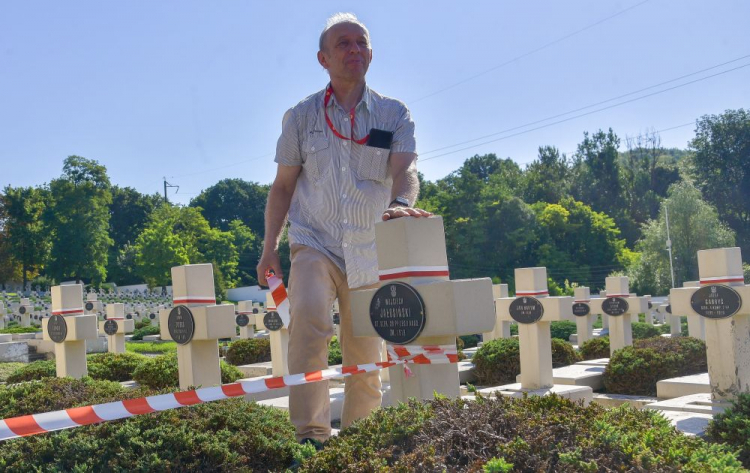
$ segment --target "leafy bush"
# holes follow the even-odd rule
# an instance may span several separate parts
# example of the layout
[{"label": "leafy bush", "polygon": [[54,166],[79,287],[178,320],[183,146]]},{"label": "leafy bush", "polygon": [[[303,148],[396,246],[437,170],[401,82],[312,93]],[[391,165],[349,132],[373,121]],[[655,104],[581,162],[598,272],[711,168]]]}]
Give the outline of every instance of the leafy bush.
[{"label": "leafy bush", "polygon": [[131,340],[143,340],[144,336],[152,335],[156,335],[160,334],[160,327],[155,325],[146,325],[139,329],[135,329],[131,338]]},{"label": "leafy bush", "polygon": [[142,328],[146,326],[150,326],[151,324],[151,320],[147,318],[135,322],[134,325],[134,329],[137,330]]},{"label": "leafy bush", "polygon": [[652,396],[656,395],[656,383],[660,380],[704,372],[707,370],[705,343],[700,340],[687,337],[668,338],[664,337],[656,337],[650,339],[634,341],[634,345],[615,351],[604,373],[604,382],[606,390],[611,393]]},{"label": "leafy bush", "polygon": [[126,342],[126,351],[137,353],[161,353],[163,354],[171,352],[177,353],[176,352],[177,343],[170,341],[164,341],[160,342]]},{"label": "leafy bush", "polygon": [[330,366],[342,364],[342,353],[340,344],[337,337],[333,336],[331,340],[329,345],[328,358],[328,365]]},{"label": "leafy bush", "polygon": [[128,381],[133,379],[133,374],[139,364],[149,360],[144,356],[131,353],[102,353],[89,355],[87,365],[89,376],[95,379],[101,380],[118,381]]},{"label": "leafy bush", "polygon": [[571,335],[577,332],[577,326],[575,322],[565,320],[563,321],[554,321],[550,323],[551,337],[554,339],[559,339],[568,342]]},{"label": "leafy bush", "polygon": [[657,337],[661,335],[661,331],[656,327],[650,324],[646,323],[639,322],[631,323],[632,327],[632,335],[633,339],[645,339],[650,338]]},{"label": "leafy bush", "polygon": [[0,365],[0,382],[5,382],[8,376],[20,368],[26,365],[26,363],[16,362],[2,362]]},{"label": "leafy bush", "polygon": [[301,465],[300,471],[509,471],[511,463],[514,471],[658,471],[741,471],[741,466],[735,455],[725,446],[708,444],[699,438],[683,436],[655,411],[640,411],[625,407],[607,410],[595,404],[585,407],[553,395],[544,397],[483,399],[473,402],[441,398],[424,404],[415,401],[379,410],[354,424],[329,441],[324,449]]},{"label": "leafy bush", "polygon": [[231,343],[225,357],[227,363],[237,366],[271,361],[270,343],[269,339],[255,338],[250,339],[244,339],[235,341]]},{"label": "leafy bush", "polygon": [[553,338],[552,341],[552,359],[553,367],[568,366],[582,360],[580,356],[569,342]]},{"label": "leafy bush", "polygon": [[592,338],[583,343],[580,347],[580,354],[584,360],[590,360],[610,357],[610,345],[608,337],[604,336],[605,337]]},{"label": "leafy bush", "polygon": [[54,378],[56,375],[56,364],[55,360],[39,360],[24,365],[9,375],[7,379],[7,384],[18,383],[28,381],[39,380],[43,378]]},{"label": "leafy bush", "polygon": [[[63,471],[88,472],[113,471],[171,471],[192,472],[215,471],[282,471],[289,466],[301,448],[295,441],[294,430],[285,412],[237,399],[231,399],[133,417],[127,420],[108,422],[8,441],[0,444],[0,470],[52,472]],[[19,385],[13,389],[0,388],[0,417],[6,417],[43,412],[152,394],[136,390],[125,390],[117,383],[66,378]]]},{"label": "leafy bush", "polygon": [[38,327],[23,327],[16,324],[18,323],[10,322],[7,328],[0,329],[0,334],[13,334],[34,333],[41,331]]},{"label": "leafy bush", "polygon": [[[158,389],[175,388],[179,386],[179,375],[176,352],[148,359],[139,365],[133,373],[133,379],[140,384],[151,389]],[[227,364],[222,360],[220,361],[222,384],[231,383],[243,377],[242,372],[235,367]]]},{"label": "leafy bush", "polygon": [[474,371],[477,378],[477,383],[483,385],[496,385],[516,382],[516,377],[520,372],[520,354],[519,341],[516,337],[507,339],[497,339],[485,342],[473,356],[472,361],[475,366]]},{"label": "leafy bush", "polygon": [[739,457],[745,467],[750,469],[750,394],[742,393],[737,399],[732,401],[732,406],[721,414],[716,415],[710,423],[706,433],[709,438],[716,442],[721,442],[726,443],[739,450]]}]

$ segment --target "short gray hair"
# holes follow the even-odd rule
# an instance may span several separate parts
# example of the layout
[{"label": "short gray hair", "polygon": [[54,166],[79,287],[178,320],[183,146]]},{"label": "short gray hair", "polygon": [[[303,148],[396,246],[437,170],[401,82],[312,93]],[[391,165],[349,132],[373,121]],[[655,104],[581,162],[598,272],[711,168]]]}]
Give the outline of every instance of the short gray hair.
[{"label": "short gray hair", "polygon": [[370,39],[369,31],[365,25],[352,13],[344,13],[340,12],[334,14],[326,20],[326,24],[320,35],[319,42],[319,50],[323,50],[326,33],[334,26],[339,24],[346,23],[357,25],[363,29],[368,40]]}]

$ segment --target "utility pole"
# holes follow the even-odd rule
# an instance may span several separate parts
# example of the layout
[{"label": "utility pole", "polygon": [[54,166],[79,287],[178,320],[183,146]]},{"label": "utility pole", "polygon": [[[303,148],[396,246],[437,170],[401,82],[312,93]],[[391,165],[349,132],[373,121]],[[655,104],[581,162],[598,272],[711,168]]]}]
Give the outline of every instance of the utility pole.
[{"label": "utility pole", "polygon": [[667,239],[666,243],[669,256],[670,267],[672,284],[671,285],[672,288],[675,288],[675,283],[673,263],[672,252],[672,242],[670,236],[669,224],[668,211],[668,207],[665,202],[665,215],[666,219]]},{"label": "utility pole", "polygon": [[167,189],[169,187],[174,187],[178,189],[179,191],[179,186],[170,184],[166,181],[166,177],[163,177],[164,190],[164,194],[165,202],[169,203],[168,202]]}]

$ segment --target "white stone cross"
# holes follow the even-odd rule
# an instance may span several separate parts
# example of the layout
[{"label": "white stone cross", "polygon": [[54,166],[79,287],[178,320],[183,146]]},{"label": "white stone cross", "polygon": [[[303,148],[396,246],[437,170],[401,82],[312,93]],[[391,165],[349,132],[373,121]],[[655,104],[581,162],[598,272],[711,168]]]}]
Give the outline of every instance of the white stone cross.
[{"label": "white stone cross", "polygon": [[[510,338],[511,334],[510,330],[511,322],[502,318],[497,310],[497,306],[495,303],[495,309],[496,323],[493,330],[483,334],[483,342],[485,342],[500,338]],[[493,284],[492,288],[493,292],[493,300],[495,300],[508,297],[508,284]]]},{"label": "white stone cross", "polygon": [[606,277],[605,282],[607,298],[592,300],[591,305],[595,312],[603,312],[609,316],[609,328],[610,354],[619,349],[632,345],[632,320],[634,316],[637,322],[639,313],[645,313],[648,309],[648,304],[645,298],[631,295],[629,291],[629,281],[627,277]]},{"label": "white stone cross", "polygon": [[[240,335],[239,336],[240,339],[250,339],[255,337],[255,332],[254,328],[255,324],[255,315],[258,312],[253,312],[253,303],[250,299],[245,301],[239,301],[237,305],[237,312],[236,321],[239,326]],[[246,324],[242,325],[245,319],[249,320]]]},{"label": "white stone cross", "polygon": [[712,398],[718,400],[731,399],[744,392],[750,392],[750,320],[750,287],[744,284],[741,254],[740,248],[734,247],[698,251],[698,262],[701,288],[676,288],[669,291],[674,313],[704,318],[706,334],[707,358]]},{"label": "white stone cross", "polygon": [[[705,318],[698,316],[693,316],[691,317],[687,317],[688,332],[688,336],[705,341],[706,340],[705,327]],[[688,281],[683,283],[683,288],[700,288],[701,285],[700,281]],[[688,315],[679,313],[679,315]]]},{"label": "white stone cross", "polygon": [[587,341],[592,338],[593,330],[593,324],[598,315],[592,313],[590,304],[591,298],[589,288],[584,286],[574,288],[574,297],[572,309],[572,313],[575,318],[577,329],[577,345],[580,347]]},{"label": "white stone cross", "polygon": [[276,310],[276,304],[272,296],[270,289],[266,294],[266,309],[265,314],[259,314],[258,320],[261,326],[265,328],[268,332],[271,351],[272,376],[283,376],[289,374],[288,367],[288,352],[289,336],[288,327],[282,323],[283,321]]},{"label": "white stone cross", "polygon": [[125,353],[125,334],[134,332],[134,321],[125,319],[124,303],[112,303],[107,305],[106,312],[106,320],[99,322],[99,331],[107,337],[108,345],[108,352],[113,353]]}]

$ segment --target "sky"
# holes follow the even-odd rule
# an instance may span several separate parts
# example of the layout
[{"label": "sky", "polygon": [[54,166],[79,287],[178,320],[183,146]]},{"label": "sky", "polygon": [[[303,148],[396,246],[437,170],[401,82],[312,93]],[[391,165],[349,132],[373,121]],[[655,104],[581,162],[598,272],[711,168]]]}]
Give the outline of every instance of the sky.
[{"label": "sky", "polygon": [[23,1],[0,2],[0,186],[37,186],[61,176],[63,160],[71,154],[93,159],[106,166],[112,183],[147,193],[163,193],[163,178],[177,187],[169,189],[169,201],[186,204],[204,189],[227,177],[271,184],[276,170],[273,158],[284,112],[305,97],[325,87],[329,77],[316,60],[318,38],[328,16],[339,11],[352,11],[369,27],[374,57],[367,76],[368,85],[380,93],[405,101],[416,124],[419,169],[429,181],[443,178],[475,154],[493,153],[525,165],[536,159],[539,146],[552,145],[570,156],[585,133],[610,128],[623,140],[656,129],[665,147],[687,148],[699,117],[750,106],[750,2],[743,0],[661,0],[475,1],[471,2],[382,0],[375,2],[313,1]]}]

